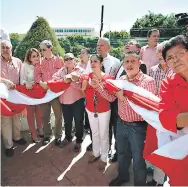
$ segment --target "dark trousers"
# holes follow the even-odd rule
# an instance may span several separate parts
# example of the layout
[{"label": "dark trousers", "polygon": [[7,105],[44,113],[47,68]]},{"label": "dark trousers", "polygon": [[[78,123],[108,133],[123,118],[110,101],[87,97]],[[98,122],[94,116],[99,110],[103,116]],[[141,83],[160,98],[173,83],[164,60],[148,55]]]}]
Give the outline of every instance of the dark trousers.
[{"label": "dark trousers", "polygon": [[116,134],[116,130],[118,115],[118,100],[116,99],[115,101],[110,103],[111,109],[111,114],[109,126],[109,139],[110,148],[111,150],[112,141],[112,137],[114,133],[115,143],[115,150],[117,149]]},{"label": "dark trousers", "polygon": [[147,123],[143,121],[144,122],[128,122],[122,121],[119,117],[117,124],[116,140],[117,140],[118,161],[118,168],[119,176],[122,180],[126,180],[129,179],[129,168],[132,158],[133,160],[134,181],[134,186],[146,186],[146,165],[145,161],[143,157],[144,142],[145,140],[147,127]]},{"label": "dark trousers", "polygon": [[65,128],[65,138],[68,140],[72,139],[72,134],[71,136],[73,119],[74,118],[76,133],[75,132],[76,139],[76,143],[82,143],[83,139],[83,121],[82,121],[84,113],[84,100],[83,98],[79,100],[72,104],[62,104],[62,108],[64,120]]},{"label": "dark trousers", "polygon": [[89,129],[90,127],[90,125],[87,112],[86,111],[85,109],[84,111],[84,121],[83,119],[84,123],[84,127],[85,129]]}]

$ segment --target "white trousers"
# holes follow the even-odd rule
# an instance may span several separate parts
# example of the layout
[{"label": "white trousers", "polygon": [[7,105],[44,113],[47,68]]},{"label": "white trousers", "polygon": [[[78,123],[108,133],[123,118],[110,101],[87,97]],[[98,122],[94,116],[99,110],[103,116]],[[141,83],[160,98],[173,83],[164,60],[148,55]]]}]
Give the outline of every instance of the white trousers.
[{"label": "white trousers", "polygon": [[109,124],[110,120],[111,110],[102,113],[98,113],[97,112],[98,116],[97,118],[94,117],[94,113],[87,110],[89,120],[92,133],[92,141],[93,153],[95,157],[99,157],[101,154],[101,159],[103,162],[107,162],[108,153],[109,149]]},{"label": "white trousers", "polygon": [[21,127],[20,114],[15,114],[17,115],[14,115],[10,117],[1,116],[1,130],[5,146],[6,149],[10,149],[13,145],[13,140],[12,142],[13,138],[15,140],[19,140],[21,138],[20,129]]}]

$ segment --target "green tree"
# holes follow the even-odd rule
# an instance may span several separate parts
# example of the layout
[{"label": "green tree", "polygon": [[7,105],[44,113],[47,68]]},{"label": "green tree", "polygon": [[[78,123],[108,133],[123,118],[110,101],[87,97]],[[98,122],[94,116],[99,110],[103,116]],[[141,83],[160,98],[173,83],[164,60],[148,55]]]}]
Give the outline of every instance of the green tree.
[{"label": "green tree", "polygon": [[71,48],[71,44],[69,39],[67,38],[62,38],[64,37],[58,39],[58,40],[61,47],[64,48],[65,52],[68,53],[70,52]]},{"label": "green tree", "polygon": [[57,54],[57,53],[61,55],[59,56],[63,56],[64,54],[64,50],[60,45],[56,37],[54,32],[50,27],[47,21],[47,20],[42,17],[38,17],[37,19],[32,25],[30,29],[25,36],[18,46],[15,51],[15,56],[23,60],[25,56],[25,54],[28,49],[33,47],[39,49],[39,45],[41,41],[46,40],[51,40],[51,41],[53,45],[53,52]]},{"label": "green tree", "polygon": [[116,48],[112,47],[110,51],[110,54],[115,57],[121,60],[123,59],[123,47],[118,47]]},{"label": "green tree", "polygon": [[21,41],[18,33],[10,33],[9,37],[10,35],[10,39],[12,44],[12,50],[14,56],[14,52],[17,46],[19,45],[20,41]]},{"label": "green tree", "polygon": [[152,28],[156,28],[160,30],[160,36],[163,37],[169,37],[169,38],[183,33],[184,29],[179,27],[178,28],[174,14],[166,15],[160,14],[156,14],[154,13],[149,11],[149,13],[140,18],[137,19],[130,30],[130,33],[131,37],[146,37],[147,35],[148,30],[149,30]]}]

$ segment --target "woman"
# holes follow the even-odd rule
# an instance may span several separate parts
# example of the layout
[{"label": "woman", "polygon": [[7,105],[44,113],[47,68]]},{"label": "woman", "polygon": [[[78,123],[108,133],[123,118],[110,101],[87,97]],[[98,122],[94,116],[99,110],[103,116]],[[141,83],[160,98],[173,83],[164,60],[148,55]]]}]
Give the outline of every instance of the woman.
[{"label": "woman", "polygon": [[[166,61],[168,66],[176,73],[162,82],[160,95],[161,99],[160,104],[160,112],[159,117],[162,124],[165,128],[173,132],[177,133],[178,129],[185,132],[188,127],[188,38],[181,36],[177,36],[169,40],[162,51],[163,57]],[[184,160],[183,167],[181,163],[181,168],[176,168],[172,169],[169,174],[169,171],[167,174],[170,180],[170,185],[175,186],[188,186],[188,178],[187,174],[188,162],[188,155]],[[180,147],[181,150],[181,144]]]},{"label": "woman", "polygon": [[106,165],[107,161],[109,146],[109,124],[111,112],[110,107],[110,102],[115,100],[114,96],[108,93],[104,86],[105,80],[107,79],[111,79],[113,78],[108,75],[104,75],[106,74],[101,70],[103,69],[104,71],[103,62],[103,58],[97,55],[92,55],[90,59],[91,67],[93,72],[86,75],[83,75],[80,79],[80,81],[85,83],[86,88],[84,88],[85,92],[86,102],[86,111],[87,111],[90,124],[92,133],[93,153],[90,157],[88,161],[88,163],[93,163],[99,159],[100,158],[102,159],[99,163],[98,169],[100,170],[104,170]]},{"label": "woman", "polygon": [[[22,66],[20,76],[20,84],[26,86],[26,89],[30,90],[32,89],[35,82],[34,81],[34,69],[38,66],[40,66],[40,62],[41,58],[40,54],[38,50],[34,48],[32,48],[28,50],[25,57],[25,61]],[[40,106],[38,105],[29,105],[31,106],[27,106],[27,119],[30,131],[32,136],[32,140],[34,143],[38,143],[39,142],[37,136],[37,134],[35,128],[35,121],[36,119],[39,135],[42,139],[43,137],[43,128],[41,119]]]},{"label": "woman", "polygon": [[[63,94],[59,97],[60,102],[62,106],[63,115],[64,119],[65,127],[65,138],[61,143],[59,146],[62,148],[72,141],[72,134],[71,136],[72,129],[73,119],[74,117],[76,132],[75,137],[76,135],[76,144],[74,147],[74,151],[76,152],[80,152],[81,150],[81,144],[83,140],[83,123],[82,121],[84,113],[84,99],[81,90],[78,90],[71,86],[65,90]],[[57,81],[58,80],[64,80],[65,83],[70,83],[71,81],[72,73],[74,72],[78,72],[76,73],[80,74],[85,70],[76,65],[76,61],[74,55],[71,53],[66,53],[64,57],[64,65],[66,65],[53,75],[53,80]]]}]

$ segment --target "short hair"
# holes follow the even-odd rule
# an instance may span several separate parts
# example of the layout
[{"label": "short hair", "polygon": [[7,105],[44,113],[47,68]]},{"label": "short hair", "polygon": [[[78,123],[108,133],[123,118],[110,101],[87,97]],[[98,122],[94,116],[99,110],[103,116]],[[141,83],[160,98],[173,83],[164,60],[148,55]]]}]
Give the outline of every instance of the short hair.
[{"label": "short hair", "polygon": [[130,44],[135,45],[136,45],[137,48],[141,49],[141,45],[140,44],[137,40],[133,39],[134,40],[131,40],[124,45]]},{"label": "short hair", "polygon": [[155,31],[160,32],[159,30],[154,28],[155,29],[150,29],[147,34],[147,37],[150,37],[153,31],[154,33]]},{"label": "short hair", "polygon": [[52,42],[49,40],[44,40],[40,43],[40,47],[45,46],[48,48],[53,48]]},{"label": "short hair", "polygon": [[136,58],[140,59],[140,53],[135,51],[130,51],[126,53],[123,58],[124,59],[128,56],[132,55],[133,56],[138,57]]},{"label": "short hair", "polygon": [[25,61],[30,63],[31,65],[31,56],[33,52],[36,52],[39,56],[40,57],[41,56],[39,51],[35,48],[30,48],[26,53],[25,57]]},{"label": "short hair", "polygon": [[188,39],[187,37],[182,35],[178,35],[178,36],[172,38],[167,42],[162,50],[162,55],[165,60],[166,58],[166,54],[168,50],[178,45],[180,45],[184,46],[185,49],[188,50]]},{"label": "short hair", "polygon": [[9,49],[12,49],[12,45],[10,41],[6,40],[2,40],[1,43],[1,45],[4,44],[9,47],[11,48]]},{"label": "short hair", "polygon": [[102,40],[103,41],[108,45],[110,46],[110,40],[108,38],[104,37],[101,38],[100,37],[98,41]]},{"label": "short hair", "polygon": [[84,50],[88,53],[86,54],[90,54],[90,48],[85,48],[81,49]]},{"label": "short hair", "polygon": [[167,40],[165,41],[164,41],[157,45],[157,52],[162,51],[162,50],[167,42],[169,41]]}]

